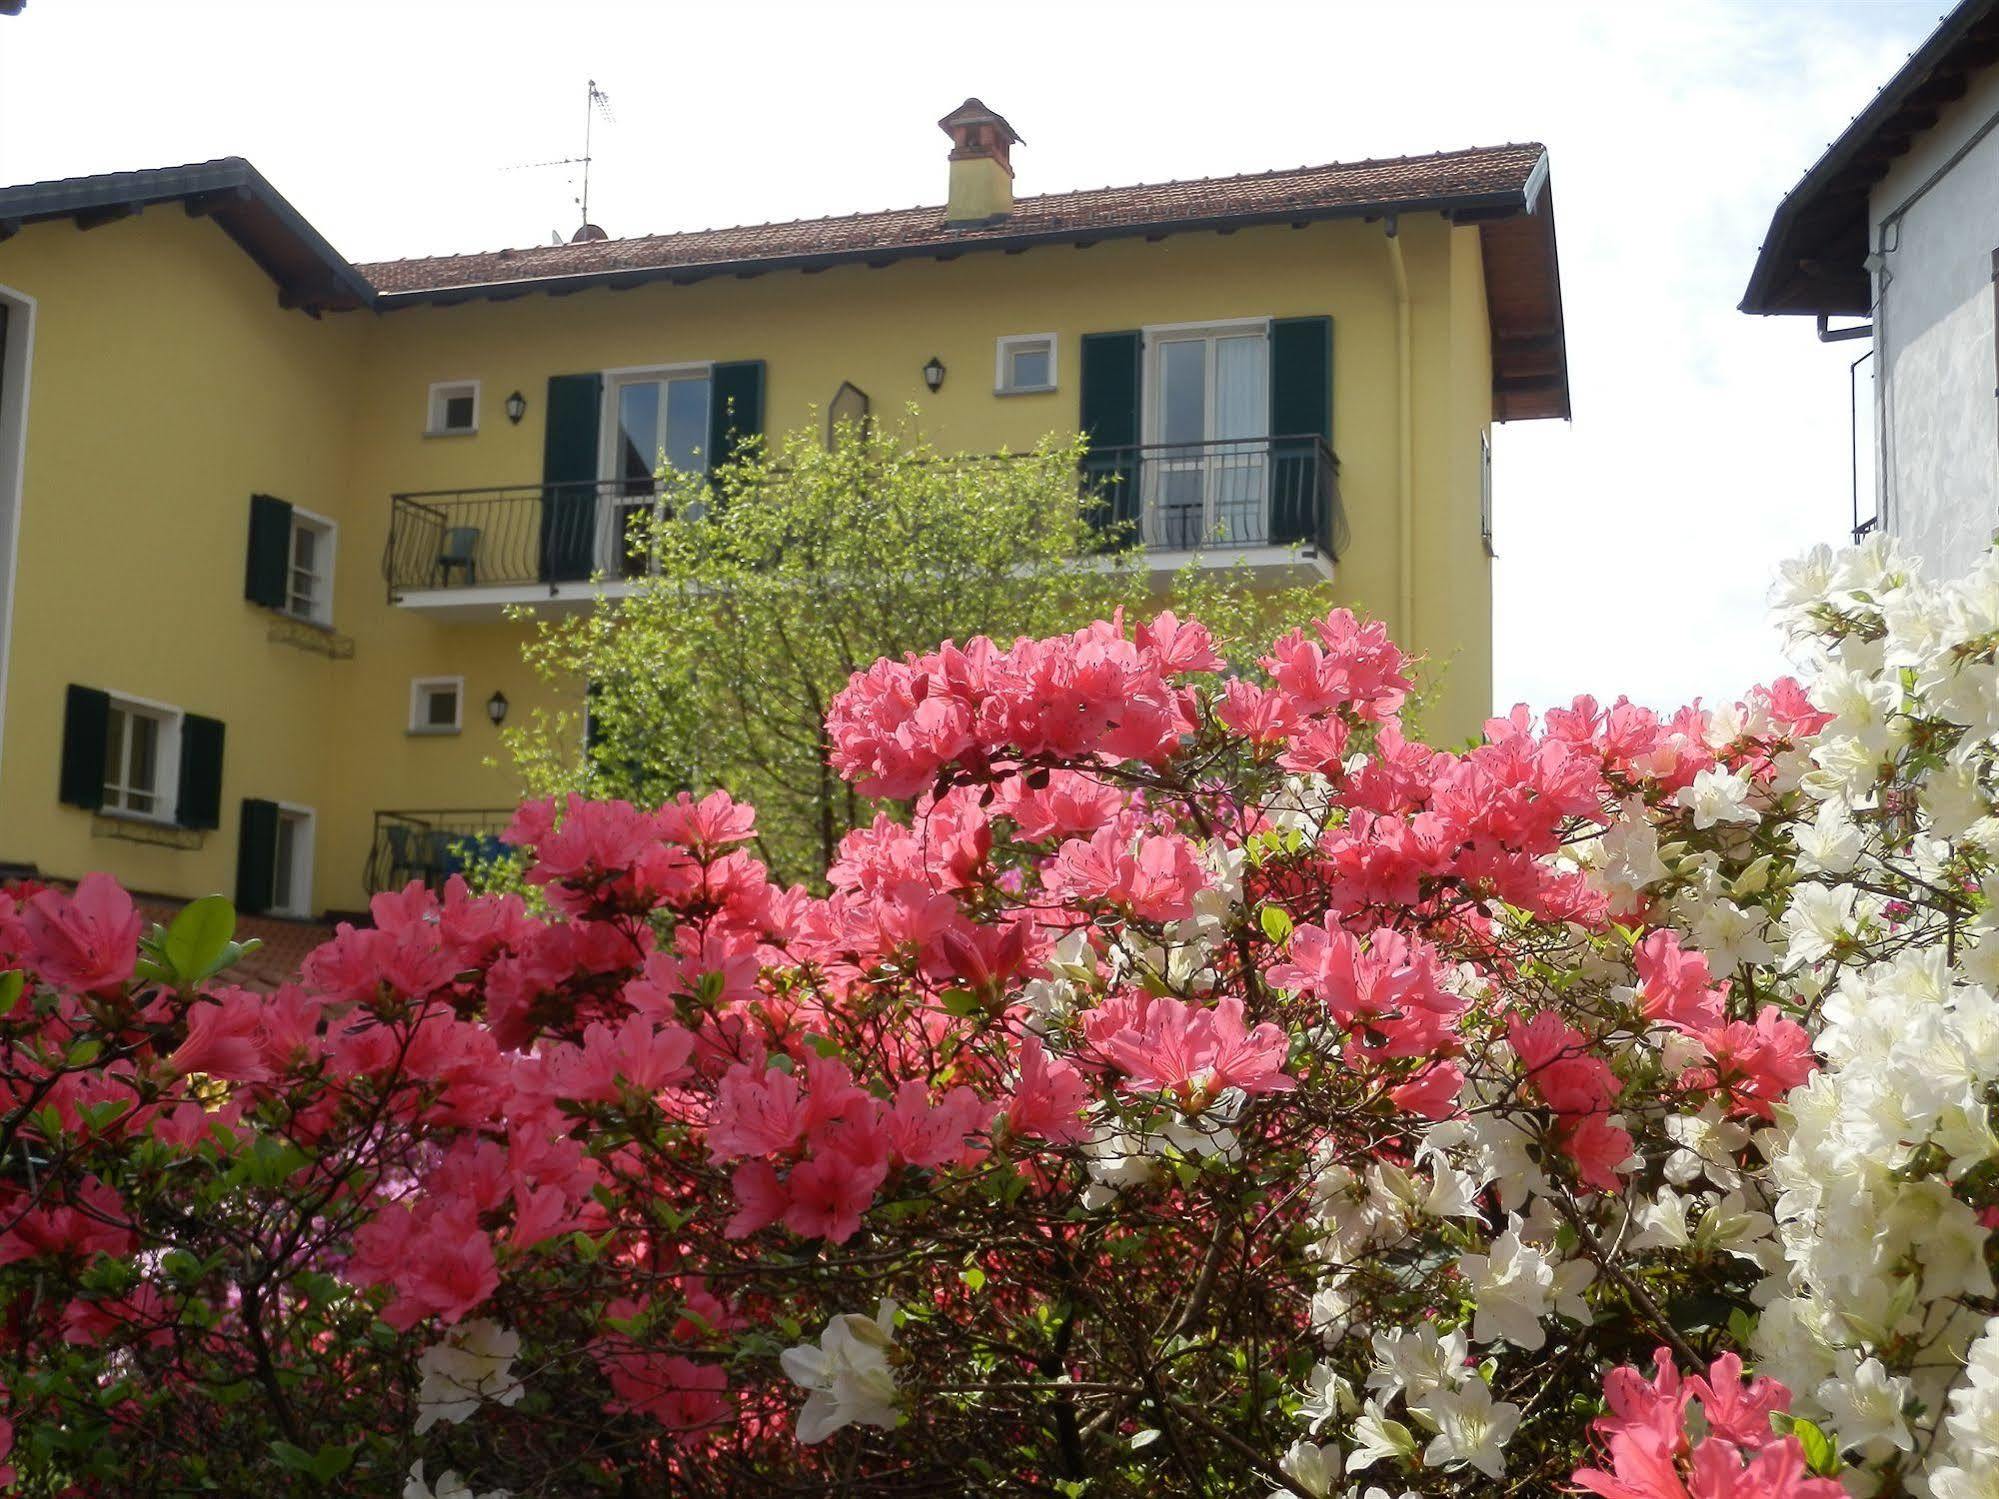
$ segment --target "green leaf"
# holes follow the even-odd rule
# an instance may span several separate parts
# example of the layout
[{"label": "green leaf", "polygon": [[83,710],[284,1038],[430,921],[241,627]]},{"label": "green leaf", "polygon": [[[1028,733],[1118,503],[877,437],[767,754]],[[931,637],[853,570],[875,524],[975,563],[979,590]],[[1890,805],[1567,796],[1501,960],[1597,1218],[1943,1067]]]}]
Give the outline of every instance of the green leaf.
[{"label": "green leaf", "polygon": [[1158,1440],[1162,1434],[1160,1430],[1155,1428],[1145,1428],[1135,1433],[1130,1439],[1129,1445],[1132,1450],[1140,1450]]},{"label": "green leaf", "polygon": [[24,990],[26,974],[18,969],[4,973],[0,973],[0,1018],[3,1018],[13,1010]]},{"label": "green leaf", "polygon": [[310,1474],[314,1471],[315,1457],[296,1445],[278,1438],[270,1443],[271,1452],[281,1466],[293,1471]]},{"label": "green leaf", "polygon": [[1817,1424],[1807,1419],[1799,1418],[1793,1424],[1792,1434],[1799,1439],[1807,1462],[1812,1472],[1823,1477],[1832,1477],[1840,1468],[1840,1460],[1830,1438]]},{"label": "green leaf", "polygon": [[216,972],[229,948],[235,930],[236,914],[230,901],[220,895],[209,895],[191,902],[177,914],[166,933],[163,949],[179,983],[193,983]]},{"label": "green leaf", "polygon": [[976,1294],[982,1289],[986,1282],[987,1277],[982,1268],[976,1265],[972,1265],[960,1272],[960,1278],[970,1291]]},{"label": "green leaf", "polygon": [[345,1471],[353,1461],[356,1451],[352,1447],[329,1444],[321,1447],[312,1461],[310,1471],[321,1483],[328,1482]]},{"label": "green leaf", "polygon": [[941,1004],[946,1013],[959,1018],[968,1017],[982,1012],[982,1008],[976,996],[971,991],[961,988],[953,988],[944,991],[940,997]]},{"label": "green leaf", "polygon": [[1265,904],[1259,914],[1259,921],[1262,931],[1273,945],[1282,946],[1288,939],[1294,928],[1294,923],[1289,913],[1280,906]]}]

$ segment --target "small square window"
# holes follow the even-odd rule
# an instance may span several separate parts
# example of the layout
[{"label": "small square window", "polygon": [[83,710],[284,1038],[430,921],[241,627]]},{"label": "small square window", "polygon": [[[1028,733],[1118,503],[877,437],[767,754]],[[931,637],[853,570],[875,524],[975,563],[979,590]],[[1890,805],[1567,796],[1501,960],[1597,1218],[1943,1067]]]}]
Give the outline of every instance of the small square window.
[{"label": "small square window", "polygon": [[463,678],[420,678],[413,681],[412,686],[409,733],[419,735],[459,734],[462,723]]},{"label": "small square window", "polygon": [[1011,335],[998,341],[996,391],[1002,395],[1052,391],[1056,388],[1056,335]]},{"label": "small square window", "polygon": [[430,386],[426,430],[427,436],[468,435],[477,432],[479,385],[477,381],[439,382]]}]

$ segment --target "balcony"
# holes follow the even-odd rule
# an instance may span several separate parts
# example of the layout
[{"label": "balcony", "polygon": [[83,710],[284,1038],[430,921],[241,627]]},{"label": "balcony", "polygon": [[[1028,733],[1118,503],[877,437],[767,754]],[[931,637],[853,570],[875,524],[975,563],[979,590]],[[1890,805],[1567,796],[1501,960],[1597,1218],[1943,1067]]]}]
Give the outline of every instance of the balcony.
[{"label": "balcony", "polygon": [[[615,596],[646,564],[630,554],[626,538],[662,504],[651,483],[620,479],[395,494],[384,564],[389,600],[445,618],[495,617],[507,604],[586,608],[600,591]],[[1327,577],[1347,538],[1338,484],[1338,459],[1324,439],[1308,435],[1097,448],[1084,461],[1084,489],[1144,547],[1155,569],[1174,570],[1196,553],[1216,565],[1310,567]]]},{"label": "balcony", "polygon": [[1346,524],[1338,484],[1339,461],[1323,438],[1305,435],[1096,448],[1085,459],[1086,484],[1114,521],[1129,528],[1156,566],[1177,567],[1196,551],[1218,564],[1291,562],[1306,554],[1328,571],[1346,544]]},{"label": "balcony", "polygon": [[507,603],[587,602],[595,596],[592,579],[601,575],[612,587],[644,564],[631,556],[626,540],[631,528],[654,513],[660,499],[650,483],[620,479],[393,494],[391,528],[383,560],[390,602],[452,614],[491,615]]},{"label": "balcony", "polygon": [[450,809],[409,811],[377,811],[374,816],[374,831],[364,882],[369,894],[401,889],[414,879],[433,889],[441,888],[450,876],[502,856],[508,851],[498,836],[513,817],[513,809]]}]

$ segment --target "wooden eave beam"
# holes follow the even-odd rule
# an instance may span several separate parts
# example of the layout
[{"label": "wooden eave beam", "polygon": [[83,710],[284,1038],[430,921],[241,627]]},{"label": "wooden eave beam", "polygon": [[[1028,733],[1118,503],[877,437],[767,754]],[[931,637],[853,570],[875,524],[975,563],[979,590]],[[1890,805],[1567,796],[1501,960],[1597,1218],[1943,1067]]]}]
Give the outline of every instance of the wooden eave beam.
[{"label": "wooden eave beam", "polygon": [[142,205],[136,202],[126,202],[106,205],[76,212],[73,216],[73,222],[80,231],[87,231],[114,222],[139,215]]}]

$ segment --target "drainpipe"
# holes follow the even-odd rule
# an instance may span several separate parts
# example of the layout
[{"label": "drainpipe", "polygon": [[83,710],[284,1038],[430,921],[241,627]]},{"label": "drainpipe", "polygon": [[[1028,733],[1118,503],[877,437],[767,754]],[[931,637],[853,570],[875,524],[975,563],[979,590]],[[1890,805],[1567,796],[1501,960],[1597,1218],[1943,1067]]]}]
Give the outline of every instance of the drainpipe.
[{"label": "drainpipe", "polygon": [[1385,239],[1396,301],[1398,478],[1397,532],[1398,538],[1398,617],[1397,642],[1404,651],[1416,650],[1414,606],[1413,465],[1414,452],[1410,298],[1397,216],[1389,214],[1384,221]]}]

